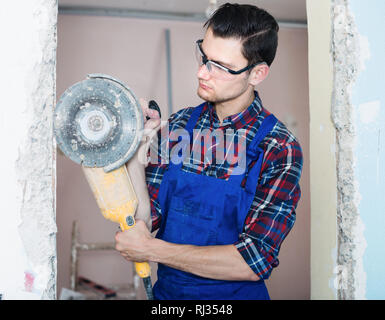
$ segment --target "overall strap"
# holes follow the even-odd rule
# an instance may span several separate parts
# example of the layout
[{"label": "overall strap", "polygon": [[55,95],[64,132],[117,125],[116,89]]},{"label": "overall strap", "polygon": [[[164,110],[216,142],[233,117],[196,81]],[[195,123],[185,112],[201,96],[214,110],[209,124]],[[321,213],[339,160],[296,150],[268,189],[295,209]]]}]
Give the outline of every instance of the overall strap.
[{"label": "overall strap", "polygon": [[202,111],[204,106],[207,103],[202,103],[202,104],[194,108],[190,117],[186,125],[185,130],[186,130],[190,133],[191,141],[192,139],[192,132],[194,127],[197,122],[200,115]]},{"label": "overall strap", "polygon": [[247,147],[246,154],[246,160],[242,162],[244,162],[245,167],[238,170],[234,170],[237,174],[232,174],[229,178],[234,184],[240,185],[246,173],[251,162],[257,160],[252,169],[248,173],[248,178],[245,186],[247,190],[251,192],[255,189],[258,182],[259,174],[262,163],[263,157],[263,151],[259,147],[259,145],[263,140],[271,131],[277,122],[277,118],[272,114],[270,114],[263,120],[257,132],[252,140]]},{"label": "overall strap", "polygon": [[259,129],[248,147],[249,150],[251,151],[256,149],[262,141],[273,128],[277,122],[277,118],[272,114],[270,114],[264,119]]},{"label": "overall strap", "polygon": [[251,194],[255,194],[259,179],[260,173],[261,168],[264,156],[263,150],[259,148],[259,145],[262,141],[270,132],[278,121],[273,114],[271,114],[265,118],[261,126],[251,144],[248,151],[248,157],[250,154],[250,159],[251,161],[247,161],[248,166],[252,160],[256,160],[256,162],[253,166],[249,171],[245,187],[245,190]]},{"label": "overall strap", "polygon": [[184,133],[186,134],[182,136],[183,145],[182,148],[182,154],[185,158],[181,159],[180,155],[176,154],[171,154],[170,157],[169,169],[173,168],[174,169],[180,169],[187,155],[186,153],[187,145],[190,148],[192,142],[193,136],[193,130],[196,124],[206,102],[194,108],[190,117],[184,129],[185,129]]}]

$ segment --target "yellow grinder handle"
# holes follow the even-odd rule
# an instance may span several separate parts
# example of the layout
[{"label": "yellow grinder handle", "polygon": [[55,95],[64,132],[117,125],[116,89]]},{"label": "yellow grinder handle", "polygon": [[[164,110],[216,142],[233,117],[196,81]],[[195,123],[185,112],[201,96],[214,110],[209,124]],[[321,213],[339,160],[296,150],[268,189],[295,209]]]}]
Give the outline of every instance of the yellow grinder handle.
[{"label": "yellow grinder handle", "polygon": [[[151,273],[151,270],[148,262],[135,262],[135,269],[140,278],[144,278],[149,277]],[[134,217],[129,215],[124,221],[120,222],[120,227],[122,231],[128,230],[129,229],[135,226],[135,221]]]},{"label": "yellow grinder handle", "polygon": [[[104,172],[103,168],[82,167],[84,173],[96,199],[98,205],[104,217],[109,220],[120,224],[121,231],[125,231],[131,228],[136,224],[133,215],[136,211],[138,201],[132,184],[125,165],[124,165],[110,172]],[[146,262],[135,262],[136,273],[142,278],[149,277],[151,272],[149,264]]]}]

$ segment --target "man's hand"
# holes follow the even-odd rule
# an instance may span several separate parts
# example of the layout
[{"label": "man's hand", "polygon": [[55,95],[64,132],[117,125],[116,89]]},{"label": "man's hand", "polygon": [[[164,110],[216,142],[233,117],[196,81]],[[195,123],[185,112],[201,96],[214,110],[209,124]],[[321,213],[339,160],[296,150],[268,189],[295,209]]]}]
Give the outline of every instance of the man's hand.
[{"label": "man's hand", "polygon": [[150,260],[149,251],[149,242],[153,239],[145,223],[141,220],[136,220],[136,225],[130,229],[123,232],[116,232],[115,239],[116,243],[115,248],[125,259],[129,261],[142,262],[146,262]]},{"label": "man's hand", "polygon": [[[141,143],[136,154],[138,161],[146,167],[148,163],[147,155],[150,145],[152,138],[156,135],[158,131],[161,127],[161,120],[158,111],[149,108],[148,102],[143,98],[139,99],[141,106],[143,114],[144,120],[144,126],[142,142]],[[148,116],[150,119],[146,120]]]},{"label": "man's hand", "polygon": [[184,244],[176,244],[153,238],[147,229],[143,221],[138,220],[134,227],[124,232],[117,232],[115,237],[116,243],[115,247],[126,260],[138,262],[150,262],[161,263],[174,268],[200,276],[208,278],[222,280],[245,281],[257,281],[259,278],[246,263],[234,245],[197,246]]},{"label": "man's hand", "polygon": [[[144,125],[145,129],[153,129],[157,128],[160,124],[160,116],[158,112],[158,111],[149,108],[149,104],[147,100],[146,100],[142,98],[139,100],[142,110],[144,118]],[[148,116],[150,119],[146,120]]]}]

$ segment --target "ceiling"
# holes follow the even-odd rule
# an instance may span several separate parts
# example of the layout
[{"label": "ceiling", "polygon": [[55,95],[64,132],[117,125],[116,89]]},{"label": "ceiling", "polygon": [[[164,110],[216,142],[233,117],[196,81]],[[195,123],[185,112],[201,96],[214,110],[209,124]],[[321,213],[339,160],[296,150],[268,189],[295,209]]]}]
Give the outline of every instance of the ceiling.
[{"label": "ceiling", "polygon": [[[129,10],[144,12],[165,12],[169,14],[204,14],[209,2],[208,0],[59,0],[59,8],[70,7],[74,9],[79,8],[103,8]],[[306,14],[306,0],[264,0],[234,1],[218,0],[218,6],[227,2],[233,2],[243,4],[253,4],[265,9],[275,17],[278,21],[296,22],[305,23],[307,19]]]}]

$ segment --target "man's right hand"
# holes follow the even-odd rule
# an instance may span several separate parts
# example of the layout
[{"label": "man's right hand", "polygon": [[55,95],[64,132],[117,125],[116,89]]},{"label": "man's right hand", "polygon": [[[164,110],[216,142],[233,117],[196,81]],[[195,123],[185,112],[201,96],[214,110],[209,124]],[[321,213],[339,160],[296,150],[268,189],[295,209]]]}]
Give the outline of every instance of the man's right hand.
[{"label": "man's right hand", "polygon": [[[152,129],[159,129],[156,127],[160,126],[161,120],[158,111],[149,108],[149,104],[147,100],[146,100],[142,98],[139,100],[142,110],[144,118],[144,126],[145,130],[147,129],[151,130]],[[150,119],[146,120],[148,116]]]},{"label": "man's right hand", "polygon": [[[150,145],[152,138],[156,135],[158,131],[161,127],[161,119],[158,111],[149,108],[149,105],[147,100],[141,98],[139,101],[142,109],[144,121],[144,127],[142,140],[140,144],[137,152],[135,156],[139,162],[145,166],[147,166],[148,162],[147,155]],[[149,118],[147,121],[147,117]]]}]

